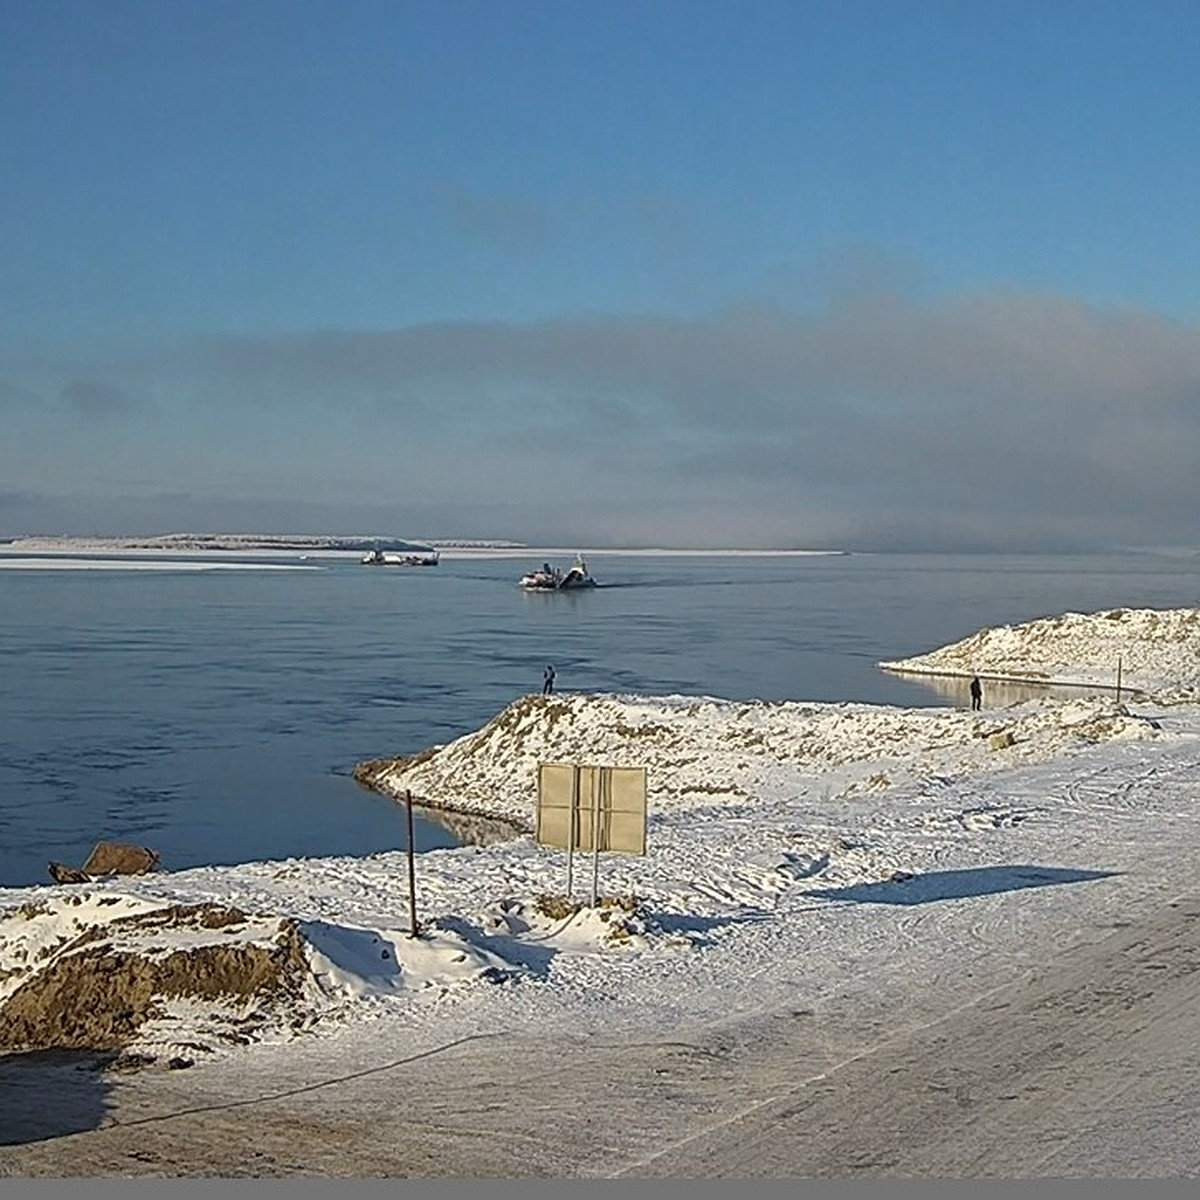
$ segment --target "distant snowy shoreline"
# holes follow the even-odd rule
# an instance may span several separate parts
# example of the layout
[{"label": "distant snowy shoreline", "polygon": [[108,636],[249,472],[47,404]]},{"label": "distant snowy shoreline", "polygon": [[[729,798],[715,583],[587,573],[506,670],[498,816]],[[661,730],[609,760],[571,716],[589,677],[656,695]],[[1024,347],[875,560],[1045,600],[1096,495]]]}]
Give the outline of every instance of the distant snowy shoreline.
[{"label": "distant snowy shoreline", "polygon": [[[214,552],[360,552],[378,547],[385,549],[412,549],[429,548],[429,542],[376,535],[303,535],[182,533],[163,535],[111,537],[72,536],[66,535],[20,537],[0,544],[0,551],[9,552],[125,553]],[[512,543],[464,542],[463,546],[508,546]]]},{"label": "distant snowy shoreline", "polygon": [[0,557],[33,554],[51,555],[114,554],[137,556],[171,556],[183,554],[214,553],[270,556],[343,557],[378,548],[387,551],[437,549],[442,559],[493,557],[556,558],[583,553],[588,556],[675,557],[784,557],[843,556],[849,552],[838,549],[787,549],[623,547],[537,546],[501,540],[435,539],[406,539],[361,535],[336,536],[314,535],[228,535],[182,534],[147,537],[75,537],[65,536],[23,537],[0,543]]}]

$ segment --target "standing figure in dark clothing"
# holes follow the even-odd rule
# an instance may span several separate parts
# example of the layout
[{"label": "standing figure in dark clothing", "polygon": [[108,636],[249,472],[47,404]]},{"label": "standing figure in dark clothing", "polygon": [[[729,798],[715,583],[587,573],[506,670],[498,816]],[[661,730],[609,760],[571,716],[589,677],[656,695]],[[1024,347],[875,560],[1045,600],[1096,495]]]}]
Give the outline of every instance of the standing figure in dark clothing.
[{"label": "standing figure in dark clothing", "polygon": [[547,665],[544,670],[543,675],[544,680],[542,694],[552,694],[554,689],[554,684],[556,673],[553,665]]},{"label": "standing figure in dark clothing", "polygon": [[970,684],[971,709],[978,712],[981,708],[981,700],[982,692],[980,680],[977,675],[972,677]]}]

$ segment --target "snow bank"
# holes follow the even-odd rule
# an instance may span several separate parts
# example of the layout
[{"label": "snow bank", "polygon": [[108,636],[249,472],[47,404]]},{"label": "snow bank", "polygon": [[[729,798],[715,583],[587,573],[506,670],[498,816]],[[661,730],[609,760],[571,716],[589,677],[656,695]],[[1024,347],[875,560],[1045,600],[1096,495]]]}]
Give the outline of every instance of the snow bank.
[{"label": "snow bank", "polygon": [[1200,609],[1161,610],[1120,608],[1091,614],[1069,613],[1018,625],[984,629],[957,643],[914,657],[877,664],[897,673],[967,676],[974,674],[989,678],[1116,688],[1119,661],[1123,689],[1139,691],[1163,703],[1191,702],[1200,697]]},{"label": "snow bank", "polygon": [[265,913],[252,914],[214,903],[185,904],[107,889],[62,890],[0,914],[0,1052],[53,1048],[117,1051],[134,1045],[142,1058],[164,1059],[176,1067],[192,1065],[197,1054],[311,1027],[321,1014],[370,996],[450,986],[477,978],[503,979],[508,974],[501,960],[452,931],[430,929],[417,939],[395,929],[368,929]]},{"label": "snow bank", "polygon": [[648,807],[654,815],[693,810],[721,803],[745,803],[803,773],[820,773],[832,794],[846,796],[879,789],[897,778],[944,772],[969,773],[1046,760],[1081,742],[1154,737],[1156,725],[1105,696],[1066,703],[1034,701],[1000,712],[966,714],[952,709],[904,709],[874,705],[785,702],[736,702],[707,697],[646,697],[599,694],[532,695],[514,702],[480,731],[414,756],[362,764],[356,775],[363,783],[401,799],[410,791],[416,803],[511,821],[517,831],[531,831],[536,813],[538,763],[569,762],[648,768]]}]

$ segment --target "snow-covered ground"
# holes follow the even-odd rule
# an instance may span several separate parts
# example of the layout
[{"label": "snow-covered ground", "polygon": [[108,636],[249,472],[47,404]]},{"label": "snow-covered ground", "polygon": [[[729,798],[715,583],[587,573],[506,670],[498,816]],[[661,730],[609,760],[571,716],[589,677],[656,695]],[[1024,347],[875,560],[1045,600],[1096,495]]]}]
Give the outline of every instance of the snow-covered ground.
[{"label": "snow-covered ground", "polygon": [[[903,1008],[916,1020],[968,995],[985,973],[1016,969],[1051,942],[1067,945],[1180,891],[1200,846],[1200,611],[1117,610],[995,630],[889,668],[1105,684],[1119,654],[1127,693],[1032,699],[981,711],[794,702],[736,703],[706,696],[563,695],[523,697],[477,732],[411,758],[364,766],[378,788],[456,813],[511,821],[511,840],[423,853],[415,860],[417,936],[412,937],[406,855],[267,862],[0,892],[0,1049],[110,1044],[146,1067],[246,1061],[296,1042],[328,1039],[378,1055],[483,1031],[527,1026],[552,1031],[668,1031],[685,1023],[766,1013],[801,1000],[814,1010],[850,993]],[[536,765],[545,761],[647,767],[647,855],[575,856],[573,897],[566,896],[567,855],[535,844]],[[600,903],[589,904],[594,865]]]},{"label": "snow-covered ground", "polygon": [[1120,608],[1093,614],[1068,613],[1019,625],[985,629],[963,640],[927,654],[880,664],[884,668],[902,673],[961,676],[977,673],[993,679],[1064,683],[1116,690],[1117,686],[1154,694],[1162,701],[1200,700],[1200,609],[1153,610]]}]

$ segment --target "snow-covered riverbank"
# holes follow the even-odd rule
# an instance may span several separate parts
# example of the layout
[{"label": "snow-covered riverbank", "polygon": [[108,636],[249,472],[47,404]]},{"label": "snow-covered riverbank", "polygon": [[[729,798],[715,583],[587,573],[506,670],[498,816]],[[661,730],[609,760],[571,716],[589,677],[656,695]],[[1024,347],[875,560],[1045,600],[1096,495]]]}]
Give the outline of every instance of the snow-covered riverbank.
[{"label": "snow-covered riverbank", "polygon": [[[943,1002],[968,980],[973,964],[1019,963],[1046,930],[1081,932],[1174,888],[1181,860],[1200,848],[1200,706],[1190,702],[1196,685],[1195,612],[1070,616],[1018,630],[992,631],[900,666],[1082,681],[1121,646],[1136,701],[1103,693],[1066,700],[1045,698],[973,712],[844,704],[730,702],[705,696],[535,695],[517,701],[479,731],[414,757],[370,764],[371,783],[388,793],[514,824],[510,841],[422,853],[416,864],[418,937],[411,937],[405,855],[266,862],[0,892],[0,1049],[108,1046],[149,1067],[254,1057],[254,1048],[369,1029],[376,1045],[403,1044],[439,1032],[536,1024],[545,1029],[668,1029],[680,1021],[772,1009],[802,996],[816,1007],[848,989],[907,997],[917,1008]],[[648,854],[602,856],[595,909],[577,870],[573,897],[566,897],[566,855],[533,843],[537,764],[548,760],[646,766],[649,780]]]}]

